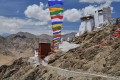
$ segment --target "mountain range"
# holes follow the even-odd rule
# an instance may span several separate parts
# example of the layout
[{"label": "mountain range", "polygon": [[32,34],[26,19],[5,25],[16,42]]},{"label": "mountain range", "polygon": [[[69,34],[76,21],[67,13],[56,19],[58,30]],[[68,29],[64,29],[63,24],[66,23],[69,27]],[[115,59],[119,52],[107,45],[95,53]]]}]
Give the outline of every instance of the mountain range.
[{"label": "mountain range", "polygon": [[[52,41],[52,36],[45,34],[40,35],[36,35],[26,32],[17,32],[19,33],[8,35],[10,36],[5,36],[7,37],[0,36],[0,53],[8,55],[8,54],[11,55],[26,54],[26,55],[28,54],[33,55],[34,51],[34,49],[38,48],[38,44],[41,43],[51,43]],[[71,39],[75,36],[72,36],[76,34],[74,33],[69,33],[71,34],[67,34],[62,36],[64,40],[67,40],[67,37],[70,37]]]}]

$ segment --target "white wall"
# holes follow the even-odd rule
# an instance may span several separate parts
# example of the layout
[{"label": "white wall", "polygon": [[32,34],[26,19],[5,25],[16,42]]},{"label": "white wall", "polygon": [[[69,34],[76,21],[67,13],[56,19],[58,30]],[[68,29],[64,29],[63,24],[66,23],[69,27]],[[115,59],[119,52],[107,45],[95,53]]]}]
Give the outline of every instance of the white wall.
[{"label": "white wall", "polygon": [[93,29],[95,24],[94,23],[94,19],[92,19],[90,20],[82,21],[80,27],[79,28],[79,32],[75,35],[78,36],[79,36],[85,33],[86,32],[91,32]]},{"label": "white wall", "polygon": [[87,21],[87,25],[86,28],[87,32],[91,32],[92,31],[95,24],[94,23],[94,19],[91,19]]},{"label": "white wall", "polygon": [[95,12],[94,16],[95,22],[95,26],[96,28],[101,27],[103,26],[101,25],[108,24],[109,24],[110,20],[111,18],[112,20],[111,9],[109,7],[107,8],[103,8],[103,13],[102,11],[100,15],[98,11]]},{"label": "white wall", "polygon": [[104,18],[103,13],[101,16],[100,13],[98,17],[99,19],[99,23],[102,24],[104,23]]},{"label": "white wall", "polygon": [[82,21],[80,26],[79,31],[80,35],[85,33],[86,31],[86,21]]},{"label": "white wall", "polygon": [[112,18],[111,9],[110,7],[106,8],[103,8],[103,11],[105,22],[109,24],[110,23]]},{"label": "white wall", "polygon": [[98,15],[98,11],[95,11],[94,15],[95,27],[97,28],[99,25],[99,20]]}]

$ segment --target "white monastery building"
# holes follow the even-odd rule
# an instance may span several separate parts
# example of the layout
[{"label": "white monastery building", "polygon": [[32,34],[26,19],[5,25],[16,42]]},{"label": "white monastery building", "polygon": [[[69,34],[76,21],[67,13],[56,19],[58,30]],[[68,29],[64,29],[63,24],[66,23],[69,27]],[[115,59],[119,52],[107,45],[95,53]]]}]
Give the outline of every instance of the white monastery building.
[{"label": "white monastery building", "polygon": [[83,16],[80,18],[81,22],[81,24],[79,28],[79,32],[75,35],[78,36],[79,36],[85,33],[86,32],[90,32],[96,28],[100,28],[104,26],[105,25],[109,25],[111,22],[112,16],[111,12],[111,8],[109,7],[105,7],[102,9],[98,10],[93,13],[95,14],[91,14]]}]

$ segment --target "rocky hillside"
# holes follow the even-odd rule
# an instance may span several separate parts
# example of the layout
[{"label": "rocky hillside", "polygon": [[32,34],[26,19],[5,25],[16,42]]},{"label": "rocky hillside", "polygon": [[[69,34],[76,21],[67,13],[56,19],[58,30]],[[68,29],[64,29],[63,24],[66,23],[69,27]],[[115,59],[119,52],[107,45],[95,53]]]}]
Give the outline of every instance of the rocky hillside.
[{"label": "rocky hillside", "polygon": [[114,38],[109,36],[114,33],[114,29],[119,28],[120,28],[120,25],[113,25],[115,26],[110,26],[103,28],[99,30],[94,31],[90,33],[86,33],[83,35],[79,37],[75,38],[76,39],[72,42],[82,45],[81,46],[75,49],[70,50],[67,54],[63,56],[52,64],[53,66],[57,66],[66,69],[82,71],[85,71],[94,73],[107,74],[113,76],[119,76],[120,78],[120,38]]},{"label": "rocky hillside", "polygon": [[10,65],[2,65],[0,68],[0,80],[109,80],[109,79],[98,77],[88,77],[90,78],[86,77],[79,76],[77,77],[73,77],[63,76],[59,75],[57,71],[54,69],[52,69],[46,66],[47,67],[43,66],[40,66],[42,65],[35,67],[34,67],[27,62],[28,59],[26,58],[21,58],[17,60],[16,60]]},{"label": "rocky hillside", "polygon": [[55,71],[49,68],[42,66],[34,67],[27,62],[27,58],[21,58],[13,62],[13,64],[9,65],[4,65],[0,67],[0,80],[71,80],[71,78],[64,77],[59,75],[57,75]]},{"label": "rocky hillside", "polygon": [[[120,38],[115,38],[110,36],[114,31],[116,28],[120,28],[120,25],[111,25],[113,26],[104,27],[98,30],[96,30],[90,33],[86,33],[83,35],[79,37],[76,37],[72,42],[82,45],[80,47],[73,49],[69,51],[54,62],[49,65],[53,66],[64,69],[81,72],[85,73],[84,72],[97,74],[110,76],[115,77],[115,78],[120,77]],[[87,75],[87,77],[67,77],[58,75],[54,69],[47,67],[40,66],[34,67],[27,62],[27,58],[21,58],[17,60],[16,60],[10,65],[4,65],[0,67],[0,79],[3,80],[112,80],[114,79],[109,79],[101,77],[90,77],[89,75],[89,79]],[[28,43],[29,39],[27,39],[23,36],[16,36],[18,37],[17,38],[13,40],[14,41],[18,39],[19,37],[18,42],[19,40],[20,44],[24,44],[25,46],[25,43],[21,43],[22,40],[23,40],[23,37]],[[30,39],[34,40],[35,39],[30,37]],[[29,44],[27,45],[31,46],[33,45]],[[116,79],[114,80],[119,80],[120,79]],[[13,39],[15,37],[14,35]],[[11,42],[12,44],[14,43],[12,42]],[[19,46],[18,47],[19,49]],[[28,48],[29,50],[29,47]]]},{"label": "rocky hillside", "polygon": [[38,67],[35,68],[30,65],[29,64],[27,61],[27,59],[19,58],[21,59],[19,59],[15,61],[10,65],[8,66],[9,65],[4,65],[0,67],[0,80],[40,80],[41,77],[41,80],[43,79],[46,80],[44,78],[44,74],[45,76],[48,71],[47,68],[41,67],[38,68]]}]

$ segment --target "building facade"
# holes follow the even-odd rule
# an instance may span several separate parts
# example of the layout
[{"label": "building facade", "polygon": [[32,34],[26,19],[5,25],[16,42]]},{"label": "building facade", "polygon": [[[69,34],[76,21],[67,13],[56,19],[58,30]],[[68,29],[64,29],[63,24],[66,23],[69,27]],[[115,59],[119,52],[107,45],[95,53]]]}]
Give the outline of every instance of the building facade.
[{"label": "building facade", "polygon": [[94,15],[95,23],[95,27],[98,28],[103,27],[101,26],[107,25],[111,23],[112,16],[111,12],[111,8],[109,7],[105,7],[105,8],[95,11]]},{"label": "building facade", "polygon": [[111,8],[110,7],[106,7],[102,9],[100,9],[94,12],[94,14],[91,14],[81,17],[80,21],[81,19],[81,24],[79,28],[79,32],[75,35],[78,36],[79,36],[85,33],[86,32],[90,32],[96,28],[100,28],[104,26],[105,25],[109,25],[111,22],[112,16],[111,12]]}]

